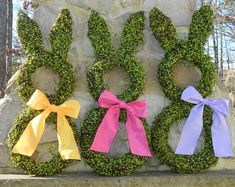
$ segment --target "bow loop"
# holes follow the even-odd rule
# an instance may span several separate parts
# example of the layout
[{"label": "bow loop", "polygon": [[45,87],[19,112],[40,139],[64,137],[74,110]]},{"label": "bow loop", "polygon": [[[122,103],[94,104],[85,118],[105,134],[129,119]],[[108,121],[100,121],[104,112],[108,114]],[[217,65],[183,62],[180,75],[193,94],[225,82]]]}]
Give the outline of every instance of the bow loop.
[{"label": "bow loop", "polygon": [[201,95],[194,87],[190,86],[188,88],[184,90],[181,96],[181,100],[183,100],[190,103],[195,104],[203,103],[204,101],[203,97]]},{"label": "bow loop", "polygon": [[119,99],[112,93],[106,90],[100,95],[100,96],[98,100],[98,106],[104,108],[109,108],[113,106],[119,105]]},{"label": "bow loop", "polygon": [[139,100],[141,101],[135,101],[128,103],[128,110],[127,108],[128,112],[129,112],[137,116],[137,117],[144,118],[145,118],[147,113],[146,108],[146,102],[143,100]]},{"label": "bow loop", "polygon": [[44,110],[49,106],[51,105],[48,99],[41,91],[37,89],[32,95],[28,102],[27,101],[27,106],[31,107],[32,109],[39,110]]},{"label": "bow loop", "polygon": [[221,114],[225,117],[227,117],[229,113],[229,100],[225,99],[207,99],[207,101],[206,105],[208,105],[213,111]]},{"label": "bow loop", "polygon": [[78,101],[74,100],[69,100],[58,106],[59,112],[66,116],[67,116],[77,119],[78,117],[78,115],[80,111],[80,103]]}]

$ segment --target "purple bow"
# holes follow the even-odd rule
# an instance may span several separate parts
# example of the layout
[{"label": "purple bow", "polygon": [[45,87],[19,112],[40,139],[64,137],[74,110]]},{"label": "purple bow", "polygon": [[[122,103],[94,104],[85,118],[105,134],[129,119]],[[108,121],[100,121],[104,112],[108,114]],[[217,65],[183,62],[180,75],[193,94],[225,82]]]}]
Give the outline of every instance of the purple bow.
[{"label": "purple bow", "polygon": [[191,103],[196,104],[192,109],[185,125],[182,132],[177,148],[175,152],[177,154],[192,155],[196,147],[197,142],[200,136],[203,126],[203,114],[204,106],[206,105],[212,109],[213,111],[212,119],[213,123],[211,127],[213,145],[214,153],[216,157],[230,157],[234,155],[232,149],[232,145],[230,137],[230,132],[225,119],[228,115],[228,109],[229,101],[225,99],[204,99],[194,87],[190,86],[184,90],[182,94],[181,99],[187,102]]}]

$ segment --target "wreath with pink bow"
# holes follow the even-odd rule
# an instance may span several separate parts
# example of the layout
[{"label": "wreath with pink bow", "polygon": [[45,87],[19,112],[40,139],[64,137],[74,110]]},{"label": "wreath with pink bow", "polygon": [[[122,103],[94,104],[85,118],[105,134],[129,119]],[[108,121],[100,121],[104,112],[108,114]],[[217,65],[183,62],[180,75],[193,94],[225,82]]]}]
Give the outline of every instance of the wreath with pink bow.
[{"label": "wreath with pink bow", "polygon": [[[88,83],[88,88],[91,94],[98,102],[99,107],[88,112],[86,117],[81,124],[81,143],[82,155],[86,163],[92,167],[98,175],[113,176],[118,176],[129,175],[136,169],[143,165],[147,157],[151,155],[148,144],[150,140],[150,134],[146,120],[144,119],[146,115],[146,105],[144,101],[135,101],[141,94],[143,90],[145,81],[144,69],[139,62],[135,59],[134,55],[136,48],[143,40],[144,14],[142,11],[132,14],[125,25],[121,36],[120,47],[117,52],[113,47],[110,33],[104,20],[97,12],[92,11],[88,22],[89,30],[88,35],[92,43],[96,56],[96,63],[89,68],[87,73]],[[105,90],[103,79],[103,74],[116,66],[122,68],[129,74],[131,83],[129,87],[121,94],[116,96],[109,91]],[[118,130],[118,120],[126,123],[130,152],[118,157],[110,157],[106,154],[109,150],[113,140]]]}]

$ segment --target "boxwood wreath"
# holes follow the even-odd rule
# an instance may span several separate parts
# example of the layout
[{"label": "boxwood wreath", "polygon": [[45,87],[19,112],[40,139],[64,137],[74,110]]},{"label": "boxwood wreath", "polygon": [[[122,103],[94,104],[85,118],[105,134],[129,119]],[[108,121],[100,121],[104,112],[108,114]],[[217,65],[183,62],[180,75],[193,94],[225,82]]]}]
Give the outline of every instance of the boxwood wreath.
[{"label": "boxwood wreath", "polygon": [[[44,162],[36,161],[29,157],[24,155],[12,153],[10,158],[12,162],[12,164],[16,167],[24,170],[26,174],[40,176],[50,176],[63,171],[64,169],[71,162],[68,160],[63,160],[60,155],[59,153],[54,153],[51,149],[55,146],[52,146],[49,151],[52,155],[52,159],[46,162]],[[19,116],[15,119],[13,123],[13,127],[10,130],[8,137],[8,146],[9,150],[12,150],[15,145],[24,131],[30,121],[41,112],[37,111],[27,108],[21,112]],[[74,136],[77,143],[78,143],[78,130],[75,122],[70,119],[72,118],[66,117],[74,133]],[[57,120],[56,119],[56,115],[51,113],[50,117],[47,118],[46,122],[49,124],[56,124]]]},{"label": "boxwood wreath", "polygon": [[54,104],[58,105],[64,102],[67,98],[71,96],[74,90],[75,84],[75,76],[72,65],[71,65],[66,62],[68,53],[72,39],[72,20],[69,11],[66,9],[62,9],[60,14],[55,23],[50,33],[49,39],[51,46],[51,51],[45,51],[43,47],[43,41],[41,33],[38,26],[36,22],[28,17],[24,12],[19,12],[18,16],[17,25],[17,31],[23,48],[25,52],[28,56],[28,62],[21,66],[19,75],[17,79],[18,85],[17,90],[20,97],[23,101],[27,102],[36,89],[37,88],[33,88],[32,77],[37,69],[41,67],[45,67],[50,69],[58,74],[59,78],[59,82],[56,89],[55,93],[49,96],[48,97],[50,102]]},{"label": "boxwood wreath", "polygon": [[[143,91],[145,82],[145,77],[144,70],[141,64],[135,59],[134,54],[138,45],[143,42],[144,14],[142,11],[137,12],[131,15],[127,21],[122,32],[120,42],[120,47],[116,52],[112,45],[111,35],[105,21],[96,11],[92,11],[88,23],[89,30],[88,34],[95,52],[96,58],[96,63],[89,68],[87,72],[88,86],[89,91],[96,101],[105,88],[103,78],[104,73],[114,67],[121,67],[128,73],[131,82],[129,87],[121,94],[117,96],[120,99],[129,102],[137,99]],[[89,150],[91,146],[98,128],[103,118],[107,111],[106,109],[97,108],[88,112],[86,117],[81,124],[81,149],[84,160],[88,164],[100,175],[111,176],[118,176],[129,175],[137,168],[143,165],[146,159],[147,158],[128,153],[118,157],[109,157],[104,154]],[[148,141],[150,140],[150,134],[147,123],[143,118],[142,120]],[[125,110],[121,110],[119,121],[126,122],[126,114]]]},{"label": "boxwood wreath", "polygon": [[153,8],[150,13],[150,26],[154,36],[159,40],[161,46],[166,52],[166,53],[159,67],[158,76],[162,89],[166,96],[170,98],[173,102],[170,106],[166,107],[155,119],[151,128],[152,142],[152,146],[155,153],[160,162],[169,166],[172,171],[180,173],[196,173],[207,169],[216,164],[218,159],[214,155],[211,134],[211,110],[207,107],[205,107],[204,116],[204,126],[205,134],[204,132],[205,143],[204,148],[200,153],[192,155],[176,155],[168,142],[168,133],[172,124],[179,122],[179,120],[188,116],[193,106],[193,105],[180,100],[183,89],[176,85],[173,80],[173,71],[178,62],[184,61],[197,67],[201,70],[202,77],[196,88],[202,95],[204,97],[206,97],[212,93],[212,89],[215,83],[215,69],[209,56],[205,55],[204,50],[204,44],[211,33],[213,29],[213,13],[209,5],[205,5],[199,10],[194,13],[189,30],[188,40],[181,40],[176,38],[176,30],[170,19],[163,14],[159,9]]},{"label": "boxwood wreath", "polygon": [[[50,33],[50,37],[51,51],[45,51],[43,48],[43,43],[42,36],[37,23],[28,17],[25,13],[21,12],[18,13],[17,28],[18,33],[23,48],[28,57],[28,62],[22,66],[17,80],[18,84],[17,90],[20,97],[23,101],[27,102],[36,89],[32,85],[32,77],[36,70],[41,67],[49,68],[58,74],[60,79],[54,94],[48,96],[50,103],[57,105],[62,104],[67,98],[71,96],[75,88],[75,75],[72,66],[66,62],[68,53],[72,40],[72,19],[68,9],[62,9]],[[52,150],[48,150],[52,155],[52,159],[46,162],[41,162],[33,160],[32,158],[24,155],[13,153],[11,152],[29,122],[41,112],[27,108],[21,112],[18,117],[14,120],[13,125],[8,135],[8,146],[11,153],[10,158],[15,167],[23,169],[28,174],[43,176],[52,175],[61,172],[70,162],[70,161],[62,159],[59,153],[53,153]],[[78,131],[75,123],[68,116],[67,118],[72,129],[76,140],[78,139]],[[56,113],[51,113],[45,122],[56,124]]]}]

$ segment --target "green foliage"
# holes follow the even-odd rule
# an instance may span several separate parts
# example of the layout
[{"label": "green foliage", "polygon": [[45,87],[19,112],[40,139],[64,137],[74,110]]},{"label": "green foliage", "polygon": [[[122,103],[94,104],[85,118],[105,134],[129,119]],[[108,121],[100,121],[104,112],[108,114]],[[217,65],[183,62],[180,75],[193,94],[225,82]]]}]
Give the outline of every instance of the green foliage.
[{"label": "green foliage", "polygon": [[[60,79],[54,94],[48,96],[49,100],[52,104],[58,105],[62,103],[71,96],[75,88],[75,76],[72,65],[68,64],[66,61],[69,48],[72,41],[72,22],[69,10],[63,8],[50,34],[50,39],[52,50],[51,52],[43,50],[43,46],[41,33],[36,23],[25,14],[21,12],[19,14],[19,18],[17,22],[18,33],[23,47],[28,56],[28,62],[22,65],[17,81],[18,85],[17,90],[20,97],[23,101],[27,102],[36,89],[33,87],[32,78],[33,75],[38,68],[43,67],[49,68],[58,74]],[[54,153],[49,150],[52,155],[52,159],[46,162],[39,162],[34,160],[30,157],[24,155],[12,153],[12,149],[19,139],[29,122],[41,112],[27,108],[19,114],[19,115],[15,120],[8,136],[8,146],[11,153],[10,157],[13,165],[24,170],[28,174],[43,176],[52,175],[61,172],[68,165],[70,161],[62,159],[59,153]],[[74,122],[67,118],[73,130],[76,142],[78,137],[78,131]],[[54,112],[47,118],[47,123],[51,123],[56,124],[56,116]]]},{"label": "green foliage", "polygon": [[204,46],[204,45],[207,40],[209,36],[213,31],[213,10],[208,6],[203,6],[200,10],[196,11],[192,19],[192,24],[190,25],[189,34],[189,40],[191,44],[196,46],[199,48],[200,46]]},{"label": "green foliage", "polygon": [[[145,77],[144,70],[141,64],[135,59],[134,54],[138,45],[143,42],[144,13],[142,11],[132,14],[125,25],[121,37],[120,48],[116,51],[112,46],[111,35],[103,18],[96,12],[92,11],[88,23],[89,31],[88,35],[94,48],[96,56],[96,63],[89,68],[87,72],[88,82],[88,88],[92,96],[97,100],[102,92],[105,90],[103,79],[104,73],[114,67],[122,67],[129,75],[131,83],[129,87],[122,94],[118,95],[118,98],[128,102],[135,100],[140,96],[143,91],[145,82]],[[81,122],[81,131],[82,137],[81,142],[82,154],[85,161],[87,163],[100,175],[111,176],[118,176],[129,175],[137,168],[141,166],[147,158],[138,156],[128,153],[119,157],[108,157],[107,155],[90,150],[89,149],[94,139],[97,130],[107,110],[98,108],[89,111],[86,118]],[[146,131],[147,139],[150,140],[150,135],[147,122],[142,118],[142,122]],[[125,122],[126,120],[126,114],[125,110],[121,110],[120,121]]]},{"label": "green foliage", "polygon": [[[17,80],[18,84],[17,90],[19,95],[23,101],[27,102],[30,98],[33,92],[37,89],[33,88],[32,77],[38,68],[42,67],[46,67],[52,70],[57,73],[60,79],[54,94],[50,96],[48,96],[51,103],[58,105],[64,102],[68,98],[72,95],[76,83],[75,76],[72,65],[68,64],[66,61],[69,48],[72,41],[72,22],[69,11],[65,9],[61,10],[60,14],[55,23],[50,34],[50,40],[52,48],[52,52],[48,51],[40,50],[33,50],[32,54],[31,44],[37,46],[42,45],[37,41],[42,41],[41,31],[37,30],[37,36],[35,33],[36,39],[31,36],[28,32],[34,28],[38,28],[35,22],[29,18],[23,13],[19,13],[18,25],[18,29],[20,40],[25,51],[27,51],[28,57],[28,62],[22,65],[20,69],[20,73]],[[29,25],[26,30],[22,25],[24,25],[24,22],[29,23],[33,23],[33,25]]]},{"label": "green foliage", "polygon": [[[55,153],[49,150],[52,155],[52,159],[46,162],[39,162],[34,160],[30,157],[24,155],[12,153],[12,151],[10,157],[12,163],[15,167],[23,169],[26,173],[30,175],[43,176],[50,176],[63,171],[66,166],[70,163],[70,161],[62,159],[59,153]],[[27,126],[30,121],[40,113],[40,111],[36,111],[29,108],[27,108],[21,112],[13,122],[13,126],[10,130],[8,137],[8,147],[10,151],[11,151],[17,142]],[[72,129],[77,143],[78,143],[78,130],[76,126],[76,123],[71,120],[72,119],[67,117],[67,119]],[[56,115],[52,113],[47,119],[47,123],[51,123],[56,124]]]},{"label": "green foliage", "polygon": [[174,48],[174,43],[177,41],[176,36],[176,30],[174,26],[171,21],[171,19],[165,16],[159,9],[155,7],[155,8],[152,9],[150,13],[150,26],[152,30],[154,36],[159,42],[161,46],[164,50],[169,51],[173,46]]},{"label": "green foliage", "polygon": [[105,89],[103,78],[104,73],[108,71],[114,67],[122,67],[128,74],[130,78],[130,86],[121,94],[117,97],[128,102],[135,100],[142,94],[144,88],[145,80],[145,76],[143,66],[137,61],[133,55],[137,46],[143,41],[144,14],[142,11],[135,13],[131,15],[126,24],[123,30],[121,37],[121,46],[117,52],[112,46],[111,37],[108,28],[103,18],[96,12],[92,10],[89,22],[88,20],[89,31],[88,35],[91,41],[95,51],[96,57],[96,63],[89,68],[87,73],[88,81],[88,88],[93,98],[97,100],[100,95]]},{"label": "green foliage", "polygon": [[60,15],[57,20],[51,31],[50,36],[50,42],[52,50],[52,54],[59,59],[62,58],[63,62],[67,60],[67,55],[69,51],[71,42],[72,42],[72,19],[70,15],[70,13],[68,9],[63,9],[60,14]]},{"label": "green foliage", "polygon": [[172,171],[180,173],[196,173],[207,169],[212,166],[216,164],[218,159],[214,155],[212,140],[211,135],[211,117],[212,113],[210,109],[206,107],[204,113],[204,134],[205,142],[204,147],[202,151],[196,154],[192,155],[179,155],[175,154],[173,149],[171,147],[168,142],[168,133],[170,129],[173,124],[178,122],[182,119],[187,117],[191,111],[192,105],[186,103],[182,101],[178,101],[163,109],[163,111],[156,117],[151,130],[152,146],[155,153],[160,162],[169,166]]},{"label": "green foliage", "polygon": [[166,54],[163,59],[159,67],[158,76],[159,81],[166,96],[173,100],[180,99],[182,93],[184,89],[180,88],[174,83],[173,76],[173,71],[176,65],[181,62],[192,64],[201,70],[202,77],[196,89],[201,93],[203,97],[206,97],[212,93],[212,89],[215,82],[215,68],[209,56],[204,54],[204,49],[203,45],[210,34],[211,34],[213,25],[213,17],[210,6],[203,6],[202,8],[194,13],[192,23],[190,26],[189,40],[184,40],[176,39],[176,29],[172,24],[170,18],[166,17],[159,9],[155,8],[150,12],[150,26],[154,36],[158,39],[162,47],[166,50]]},{"label": "green foliage", "polygon": [[98,60],[112,60],[115,52],[114,48],[112,46],[111,34],[110,33],[108,27],[105,22],[105,21],[99,14],[99,13],[93,10],[90,15],[90,17],[88,21],[88,28],[89,26],[88,36],[92,43],[92,45],[94,49],[97,61]]},{"label": "green foliage", "polygon": [[20,11],[18,14],[17,27],[17,32],[21,41],[21,43],[22,47],[27,55],[33,55],[37,56],[43,49],[43,42],[41,33],[39,28],[36,22],[28,17],[24,12]]},{"label": "green foliage", "polygon": [[[159,39],[161,46],[167,51],[160,65],[158,73],[158,78],[164,93],[168,97],[173,101],[173,104],[163,109],[163,111],[156,117],[151,130],[153,150],[162,164],[167,164],[174,172],[185,173],[195,173],[207,169],[216,163],[217,159],[214,155],[210,128],[211,126],[211,113],[210,109],[206,107],[204,114],[205,145],[203,150],[199,153],[190,156],[186,155],[176,155],[168,143],[168,133],[171,127],[174,123],[179,122],[179,120],[188,116],[193,106],[192,105],[180,100],[181,95],[184,89],[179,87],[174,83],[173,76],[173,71],[176,65],[181,62],[192,64],[201,70],[201,79],[199,83],[196,87],[203,97],[207,97],[212,93],[212,89],[215,83],[215,68],[209,56],[205,55],[203,45],[210,34],[212,30],[213,20],[213,16],[209,6],[204,6],[199,10],[194,13],[188,40],[183,40],[175,39],[175,30],[172,25],[170,19],[165,16],[155,7],[150,13],[150,26],[156,39]],[[154,19],[158,18],[157,21]]]},{"label": "green foliage", "polygon": [[[142,166],[145,161],[146,161],[146,157],[137,156],[131,153],[127,153],[119,157],[109,157],[102,153],[94,152],[96,151],[89,150],[92,144],[98,128],[107,111],[108,110],[97,108],[88,112],[86,118],[82,121],[81,126],[82,135],[81,140],[81,149],[83,157],[86,163],[90,165],[99,175],[110,176],[120,176],[129,175],[136,169]],[[146,120],[142,119],[142,123],[145,129],[148,142],[150,142],[150,132]],[[121,123],[126,121],[126,116],[123,112],[120,118]]]},{"label": "green foliage", "polygon": [[41,67],[45,67],[50,69],[57,73],[59,77],[59,81],[55,91],[52,95],[48,95],[48,98],[51,103],[58,105],[62,103],[68,98],[71,96],[74,90],[75,84],[76,83],[75,76],[72,65],[68,64],[69,63],[64,63],[61,61],[57,61],[53,54],[47,53],[49,52],[45,52],[40,56],[40,60],[39,58],[29,58],[27,63],[22,65],[20,68],[20,73],[17,79],[18,86],[17,89],[19,97],[24,101],[27,102],[36,89],[33,86],[32,78],[37,69]]}]

